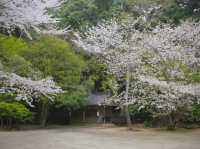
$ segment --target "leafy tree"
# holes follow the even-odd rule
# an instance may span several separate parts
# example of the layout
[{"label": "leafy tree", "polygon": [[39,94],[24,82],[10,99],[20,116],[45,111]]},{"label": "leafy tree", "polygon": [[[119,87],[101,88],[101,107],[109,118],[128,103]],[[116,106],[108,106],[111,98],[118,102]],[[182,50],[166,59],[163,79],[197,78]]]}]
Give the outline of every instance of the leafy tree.
[{"label": "leafy tree", "polygon": [[64,27],[71,26],[74,28],[81,28],[81,27],[89,25],[90,23],[94,23],[98,20],[97,15],[97,8],[94,4],[93,0],[67,0],[63,5],[61,9],[59,11],[57,15],[61,18],[61,27]]},{"label": "leafy tree", "polygon": [[62,5],[61,9],[56,12],[56,16],[60,18],[61,19],[60,24],[61,27],[65,27],[70,26],[74,29],[84,29],[89,26],[95,25],[101,20],[109,19],[110,18],[117,15],[121,10],[121,2],[122,0],[78,0],[66,0],[64,4]]},{"label": "leafy tree", "polygon": [[[27,42],[21,39],[18,39],[14,37],[9,37],[2,35],[0,39],[2,41],[0,44],[0,49],[2,49],[0,52],[1,57],[0,58],[4,70],[7,70],[21,76],[25,77],[29,77],[33,79],[33,81],[51,76],[56,83],[60,86],[67,92],[58,98],[57,97],[58,104],[67,107],[65,108],[79,107],[84,104],[85,98],[93,86],[93,81],[89,78],[83,78],[82,72],[87,68],[87,63],[83,56],[77,54],[71,45],[67,42],[63,40],[59,39],[55,37],[45,36],[39,36],[35,41],[31,41]],[[48,111],[48,106],[51,102],[45,98],[41,98],[40,102],[41,106],[42,123],[45,123],[44,119],[47,117]]]},{"label": "leafy tree", "polygon": [[35,41],[29,43],[29,49],[22,51],[22,55],[25,59],[31,63],[34,69],[42,72],[42,77],[45,77],[52,76],[57,83],[64,89],[73,88],[75,84],[79,84],[80,83],[81,75],[82,70],[84,70],[86,66],[86,62],[85,64],[83,57],[75,53],[74,49],[72,47],[69,43],[55,37],[45,36],[43,36],[39,38]]},{"label": "leafy tree", "polygon": [[15,73],[21,76],[28,77],[32,77],[33,74],[35,74],[32,68],[31,63],[23,58],[20,54],[22,50],[27,49],[28,49],[28,45],[24,40],[14,37],[10,37],[0,34],[0,62],[3,66],[3,69],[7,71]]}]

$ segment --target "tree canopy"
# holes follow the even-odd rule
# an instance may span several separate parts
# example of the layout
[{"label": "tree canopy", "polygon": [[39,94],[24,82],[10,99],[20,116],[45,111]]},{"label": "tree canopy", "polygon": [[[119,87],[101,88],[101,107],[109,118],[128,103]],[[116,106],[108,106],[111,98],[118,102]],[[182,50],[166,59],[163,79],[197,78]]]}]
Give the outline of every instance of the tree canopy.
[{"label": "tree canopy", "polygon": [[0,2],[0,71],[0,89],[2,93],[12,94],[12,98],[24,100],[28,103],[32,103],[36,106],[41,107],[42,116],[47,118],[48,108],[50,104],[54,107],[67,109],[69,111],[82,107],[86,102],[88,95],[94,92],[102,92],[106,93],[110,96],[106,101],[107,104],[115,102],[122,110],[124,106],[127,114],[127,120],[130,122],[129,107],[134,106],[132,109],[143,110],[148,113],[166,114],[170,115],[176,113],[182,106],[188,109],[195,104],[198,111],[199,98],[200,68],[200,27],[199,23],[200,15],[200,4],[199,0],[60,0],[36,0],[28,1],[20,0],[16,2],[12,0],[8,1],[4,0]]}]

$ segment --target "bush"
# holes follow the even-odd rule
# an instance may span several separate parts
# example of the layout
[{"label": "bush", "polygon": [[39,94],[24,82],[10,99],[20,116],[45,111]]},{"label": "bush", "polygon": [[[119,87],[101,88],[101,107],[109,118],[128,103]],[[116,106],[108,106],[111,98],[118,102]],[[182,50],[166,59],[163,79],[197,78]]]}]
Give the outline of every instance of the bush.
[{"label": "bush", "polygon": [[195,125],[199,125],[200,123],[200,105],[198,104],[194,104],[188,112],[189,113],[186,113],[184,121],[185,127],[192,127],[189,125],[197,124]]},{"label": "bush", "polygon": [[150,120],[145,120],[144,122],[144,126],[148,128],[149,127],[154,127],[152,125],[152,121]]},{"label": "bush", "polygon": [[162,114],[156,113],[153,115],[152,124],[153,126],[166,127],[170,130],[173,130],[178,127],[185,128],[194,128],[199,127],[200,121],[200,106],[199,104],[195,104],[190,107],[191,106],[185,106],[179,107],[178,106],[176,110],[172,111],[169,113],[164,113]]},{"label": "bush", "polygon": [[4,102],[0,102],[0,113],[1,127],[3,128],[5,126],[8,128],[12,128],[14,125],[14,123],[17,127],[20,124],[31,121],[32,120],[32,116],[33,116],[31,112],[22,104],[16,102],[10,103]]},{"label": "bush", "polygon": [[143,109],[137,110],[140,108],[136,105],[131,105],[130,107],[129,105],[129,110],[132,120],[137,123],[139,122],[139,123],[143,122],[147,123],[145,122],[150,122],[152,119],[152,114],[145,108],[141,108]]},{"label": "bush", "polygon": [[192,111],[192,115],[194,122],[196,122],[200,123],[200,105],[196,105],[198,104],[194,105],[193,104]]}]

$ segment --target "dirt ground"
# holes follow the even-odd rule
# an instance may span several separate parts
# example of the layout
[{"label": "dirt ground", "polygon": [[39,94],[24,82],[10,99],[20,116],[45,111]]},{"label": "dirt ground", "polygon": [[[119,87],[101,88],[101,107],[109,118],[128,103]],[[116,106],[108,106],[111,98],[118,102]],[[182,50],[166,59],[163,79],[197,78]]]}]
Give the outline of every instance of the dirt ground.
[{"label": "dirt ground", "polygon": [[148,129],[136,129],[132,131],[128,131],[126,128],[120,127],[113,127],[91,126],[70,126],[66,127],[59,127],[40,130],[13,131],[10,132],[0,131],[0,149],[200,149],[200,129],[190,130],[169,131],[165,131]]}]

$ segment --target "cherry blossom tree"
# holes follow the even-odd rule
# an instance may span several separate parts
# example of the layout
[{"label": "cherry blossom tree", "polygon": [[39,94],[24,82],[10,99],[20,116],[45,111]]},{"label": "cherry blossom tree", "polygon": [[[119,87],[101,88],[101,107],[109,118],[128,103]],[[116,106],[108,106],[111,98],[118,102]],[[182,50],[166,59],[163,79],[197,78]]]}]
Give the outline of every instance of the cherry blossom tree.
[{"label": "cherry blossom tree", "polygon": [[[125,103],[123,105],[126,115],[127,123],[130,130],[131,128],[131,120],[130,115],[128,109],[129,92],[130,80],[130,71],[134,71],[136,65],[140,63],[138,56],[140,51],[136,51],[136,49],[132,49],[130,46],[130,37],[131,39],[129,32],[132,26],[134,26],[140,19],[140,18],[137,20],[133,22],[135,23],[131,24],[130,25],[130,29],[125,26],[119,24],[115,21],[113,21],[109,23],[101,24],[96,27],[91,28],[86,34],[85,33],[86,38],[82,37],[78,34],[76,34],[77,40],[74,41],[76,45],[83,48],[84,50],[98,54],[100,54],[102,58],[102,62],[106,63],[111,73],[119,77],[126,76],[126,88],[124,92],[123,98],[125,99]],[[137,54],[132,55],[135,51]]]},{"label": "cherry blossom tree", "polygon": [[0,93],[12,93],[16,94],[16,100],[23,100],[28,104],[31,106],[33,106],[33,102],[39,102],[39,99],[43,98],[42,102],[41,117],[41,126],[45,126],[48,113],[48,105],[49,101],[54,101],[54,97],[58,94],[64,93],[64,91],[58,86],[56,84],[53,80],[52,78],[48,78],[40,80],[32,80],[28,78],[21,77],[13,73],[6,73],[2,71],[0,71]]},{"label": "cherry blossom tree", "polygon": [[23,36],[24,33],[26,37],[27,35],[27,38],[32,39],[32,38],[28,30],[31,28],[38,32],[47,33],[63,34],[67,32],[67,29],[57,31],[55,27],[55,25],[58,21],[58,19],[50,17],[52,16],[48,14],[48,9],[58,9],[59,7],[62,3],[62,1],[58,0],[16,0],[18,1],[12,0],[1,0],[0,5],[0,27],[4,29],[10,34],[17,28],[18,28]]},{"label": "cherry blossom tree", "polygon": [[13,73],[10,74],[2,71],[0,71],[0,81],[1,87],[0,92],[3,93],[9,92],[16,93],[17,96],[16,97],[17,100],[23,100],[29,104],[30,106],[34,106],[32,104],[33,101],[38,99],[40,96],[44,96],[53,101],[53,97],[57,95],[58,94],[63,93],[63,90],[58,86],[56,84],[53,80],[52,78],[48,78],[40,80],[32,80],[28,78],[21,77]]},{"label": "cherry blossom tree", "polygon": [[[158,94],[154,94],[154,101],[151,101],[158,107],[164,109],[169,112],[174,109],[176,104],[181,103],[180,98],[187,94],[198,97],[199,84],[189,84],[184,70],[182,67],[189,69],[191,74],[195,73],[199,69],[200,59],[199,53],[200,49],[200,24],[192,22],[183,22],[183,24],[177,27],[173,27],[163,24],[159,25],[154,29],[137,29],[137,26],[140,21],[146,21],[145,17],[141,17],[136,20],[120,23],[113,21],[100,24],[90,29],[84,35],[80,34],[76,34],[77,39],[74,41],[77,46],[81,47],[85,50],[96,54],[100,59],[103,62],[107,65],[110,72],[119,78],[126,77],[126,86],[124,91],[113,96],[116,101],[120,101],[124,105],[125,105],[127,121],[130,127],[130,117],[128,113],[128,105],[136,103],[140,98],[136,98],[134,90],[138,91],[138,90],[142,91],[141,88],[137,89],[137,84],[132,85],[131,78],[133,75],[140,83],[138,84],[147,83],[149,85],[159,87],[166,96],[162,99]],[[142,106],[147,102],[144,100],[140,100]],[[186,102],[190,103],[189,98],[184,98]],[[150,68],[146,69],[148,65]],[[179,81],[176,81],[178,77]],[[172,63],[172,65],[168,64]]]}]

